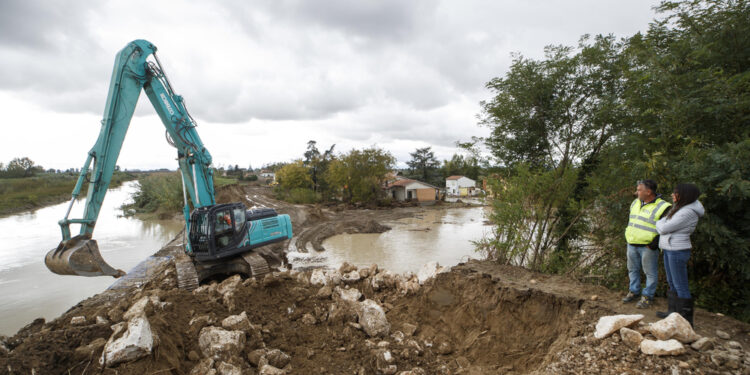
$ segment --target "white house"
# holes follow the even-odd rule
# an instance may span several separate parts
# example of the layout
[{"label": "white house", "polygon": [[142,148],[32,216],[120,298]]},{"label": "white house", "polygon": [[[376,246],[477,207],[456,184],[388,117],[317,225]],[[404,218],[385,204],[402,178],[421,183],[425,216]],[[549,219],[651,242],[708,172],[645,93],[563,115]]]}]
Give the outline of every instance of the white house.
[{"label": "white house", "polygon": [[476,185],[476,181],[464,176],[455,175],[450,177],[446,178],[446,194],[456,196],[469,196],[475,194]]},{"label": "white house", "polygon": [[403,178],[392,182],[385,188],[387,195],[395,200],[401,201],[410,200],[416,200],[420,202],[436,201],[438,197],[439,188],[423,182],[415,180]]}]

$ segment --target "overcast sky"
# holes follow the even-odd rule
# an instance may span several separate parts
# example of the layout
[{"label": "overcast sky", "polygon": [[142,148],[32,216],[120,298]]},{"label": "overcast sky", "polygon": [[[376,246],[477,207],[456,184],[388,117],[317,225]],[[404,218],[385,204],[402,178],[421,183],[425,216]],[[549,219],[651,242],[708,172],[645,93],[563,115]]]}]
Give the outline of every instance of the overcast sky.
[{"label": "overcast sky", "polygon": [[[488,129],[476,125],[480,101],[491,97],[483,85],[492,78],[506,74],[514,51],[531,58],[541,58],[545,44],[575,45],[582,34],[614,34],[620,38],[648,28],[658,2],[641,0],[511,1],[330,0],[204,1],[185,2],[141,0],[115,1],[64,1],[0,0],[0,14],[0,162],[6,163],[16,156],[27,156],[46,168],[80,167],[98,135],[115,54],[133,39],[147,39],[159,48],[157,53],[177,93],[183,95],[205,144],[214,157],[214,165],[257,166],[301,157],[308,140],[317,140],[320,150],[335,144],[338,152],[375,145],[392,152],[402,167],[416,147],[432,146],[440,160],[457,152],[454,142],[488,134]],[[143,94],[117,164],[129,169],[176,168],[176,152],[164,140],[164,128],[147,99]]]}]

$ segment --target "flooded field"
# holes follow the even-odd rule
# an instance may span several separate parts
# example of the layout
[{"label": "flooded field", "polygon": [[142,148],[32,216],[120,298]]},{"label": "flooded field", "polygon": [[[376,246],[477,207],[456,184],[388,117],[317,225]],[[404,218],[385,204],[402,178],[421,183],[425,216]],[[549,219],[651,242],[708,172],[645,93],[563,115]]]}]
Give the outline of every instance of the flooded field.
[{"label": "flooded field", "polygon": [[340,234],[327,239],[323,242],[324,252],[310,250],[306,253],[295,252],[288,255],[289,262],[296,268],[323,266],[336,267],[345,261],[360,266],[376,263],[381,267],[397,273],[409,271],[416,272],[425,262],[436,261],[443,265],[452,266],[469,257],[478,258],[471,241],[480,239],[490,231],[491,227],[484,224],[484,213],[487,208],[476,207],[472,208],[459,208],[439,209],[426,211],[412,218],[407,218],[381,223],[393,228],[383,233]]},{"label": "flooded field", "polygon": [[[0,219],[0,334],[11,334],[37,317],[51,318],[55,317],[80,301],[102,291],[115,281],[110,277],[92,277],[62,276],[51,273],[44,264],[44,255],[59,243],[62,237],[57,221],[63,218],[68,202]],[[121,217],[122,212],[119,208],[136,188],[136,182],[131,181],[109,191],[102,208],[94,235],[99,244],[102,256],[113,267],[128,270],[159,249],[182,229],[182,224],[175,221],[150,221]],[[79,218],[83,211],[83,199],[74,205],[70,218]],[[71,232],[77,234],[78,226],[71,226]]]}]

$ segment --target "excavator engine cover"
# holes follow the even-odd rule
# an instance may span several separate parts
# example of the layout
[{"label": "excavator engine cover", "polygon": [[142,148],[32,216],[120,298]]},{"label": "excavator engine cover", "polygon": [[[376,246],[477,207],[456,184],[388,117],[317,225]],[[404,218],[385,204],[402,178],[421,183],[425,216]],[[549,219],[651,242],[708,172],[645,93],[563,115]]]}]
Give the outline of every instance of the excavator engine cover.
[{"label": "excavator engine cover", "polygon": [[57,274],[64,275],[93,276],[112,276],[116,278],[125,275],[124,271],[112,267],[103,260],[98,247],[97,241],[90,238],[90,235],[78,235],[66,241],[62,241],[57,248],[50,250],[45,257],[45,263],[48,269]]}]

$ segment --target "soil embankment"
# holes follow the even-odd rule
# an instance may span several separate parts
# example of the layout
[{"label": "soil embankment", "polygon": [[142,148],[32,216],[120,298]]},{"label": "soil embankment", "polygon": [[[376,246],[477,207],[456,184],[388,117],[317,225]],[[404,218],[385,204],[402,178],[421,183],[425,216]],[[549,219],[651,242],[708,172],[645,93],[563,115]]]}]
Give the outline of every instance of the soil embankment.
[{"label": "soil embankment", "polygon": [[[617,333],[604,339],[593,339],[594,326],[602,315],[645,313],[647,322],[656,320],[652,313],[619,303],[620,296],[606,289],[555,276],[539,274],[519,268],[478,261],[460,264],[445,272],[396,275],[375,266],[359,268],[344,263],[339,270],[278,271],[259,280],[235,276],[188,291],[178,289],[174,261],[179,238],[152,257],[148,265],[105,292],[83,301],[53,321],[36,320],[10,338],[0,337],[0,374],[395,374],[523,374],[638,373],[745,374],[750,372],[750,358],[743,349],[750,345],[750,325],[698,309],[695,319],[698,334],[712,338],[712,348],[693,349],[688,345],[685,354],[663,357],[648,355],[624,344]],[[239,189],[231,198],[243,193],[246,203],[273,207],[292,216],[297,228],[308,229],[327,222],[389,214],[380,210],[349,212],[290,205],[270,200],[269,196]],[[123,340],[131,343],[130,350],[113,354]],[[342,224],[340,230],[353,230]]]}]

